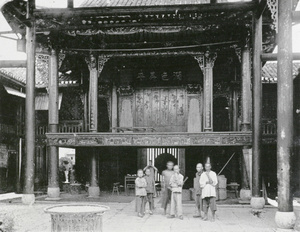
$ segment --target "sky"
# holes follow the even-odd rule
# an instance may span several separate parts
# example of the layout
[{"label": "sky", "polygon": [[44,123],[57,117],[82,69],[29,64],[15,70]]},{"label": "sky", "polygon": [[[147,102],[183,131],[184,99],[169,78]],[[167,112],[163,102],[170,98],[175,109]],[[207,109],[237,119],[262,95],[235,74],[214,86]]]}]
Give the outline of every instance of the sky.
[{"label": "sky", "polygon": [[[26,60],[26,54],[21,52],[17,52],[16,47],[16,41],[14,40],[3,38],[0,37],[0,60]],[[62,8],[66,7],[67,1],[68,0],[36,0],[36,5],[38,6],[49,7],[62,7]],[[300,52],[300,24],[293,26],[293,52]],[[10,27],[3,16],[1,12],[0,15],[0,32],[3,31],[11,31]],[[74,5],[75,7],[79,5],[84,0],[74,0]],[[12,34],[8,35],[5,35],[16,39],[18,35]],[[8,0],[0,0],[0,8],[4,3]],[[296,10],[300,11],[300,3],[299,3]],[[228,0],[231,1],[237,1],[235,0]],[[109,1],[111,0],[106,0]],[[275,51],[276,53],[276,48]]]}]

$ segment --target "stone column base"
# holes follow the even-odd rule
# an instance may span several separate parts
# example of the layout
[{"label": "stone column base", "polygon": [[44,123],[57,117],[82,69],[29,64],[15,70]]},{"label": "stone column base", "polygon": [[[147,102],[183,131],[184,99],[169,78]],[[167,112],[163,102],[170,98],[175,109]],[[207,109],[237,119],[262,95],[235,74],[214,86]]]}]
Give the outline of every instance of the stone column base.
[{"label": "stone column base", "polygon": [[94,198],[92,197],[100,197],[100,188],[98,187],[94,187],[90,186],[88,189],[88,197]]},{"label": "stone column base", "polygon": [[240,192],[240,199],[243,201],[250,201],[251,197],[252,193],[251,195],[251,190],[249,189],[241,189]]},{"label": "stone column base", "polygon": [[35,195],[33,194],[23,194],[22,199],[22,203],[27,205],[31,205],[34,204],[35,200]]},{"label": "stone column base", "polygon": [[44,200],[51,200],[56,201],[54,200],[59,200],[62,199],[58,196],[60,196],[60,188],[58,187],[48,187],[47,192],[48,197]]},{"label": "stone column base", "polygon": [[258,213],[262,212],[263,209],[265,204],[265,199],[262,197],[251,197],[250,206],[251,204],[252,212],[254,213]]},{"label": "stone column base", "polygon": [[277,211],[275,217],[275,221],[278,228],[277,231],[293,231],[294,227],[296,223],[296,216],[294,212],[283,212]]}]

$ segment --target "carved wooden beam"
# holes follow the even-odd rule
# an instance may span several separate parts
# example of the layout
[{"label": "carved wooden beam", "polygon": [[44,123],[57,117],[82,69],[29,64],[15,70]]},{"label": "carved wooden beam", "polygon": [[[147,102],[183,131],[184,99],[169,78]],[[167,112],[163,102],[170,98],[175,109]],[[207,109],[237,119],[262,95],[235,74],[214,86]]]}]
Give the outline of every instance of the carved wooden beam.
[{"label": "carved wooden beam", "polygon": [[84,146],[94,147],[101,146],[141,146],[145,147],[150,146],[173,146],[177,147],[192,146],[250,146],[252,143],[252,136],[251,132],[225,132],[215,133],[211,132],[203,133],[184,133],[132,133],[128,134],[118,133],[79,133],[75,134],[71,133],[46,133],[48,145],[57,146],[67,146],[71,147]]},{"label": "carved wooden beam", "polygon": [[162,6],[132,6],[100,7],[79,8],[61,9],[56,8],[48,9],[38,9],[34,10],[34,16],[37,18],[44,18],[61,17],[65,18],[74,17],[92,16],[115,15],[121,15],[150,13],[154,14],[161,13],[169,14],[178,13],[203,12],[222,12],[245,11],[252,11],[256,6],[256,2],[250,1],[252,2],[227,3],[207,4],[178,5]]}]

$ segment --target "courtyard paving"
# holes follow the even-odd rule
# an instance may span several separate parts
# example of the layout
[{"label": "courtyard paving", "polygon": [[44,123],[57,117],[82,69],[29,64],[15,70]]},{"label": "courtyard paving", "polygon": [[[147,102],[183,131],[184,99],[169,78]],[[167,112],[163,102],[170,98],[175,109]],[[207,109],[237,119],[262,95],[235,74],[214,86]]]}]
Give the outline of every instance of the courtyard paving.
[{"label": "courtyard paving", "polygon": [[[162,209],[160,209],[158,203],[154,215],[146,214],[144,218],[137,217],[134,211],[135,204],[134,201],[129,203],[106,202],[101,204],[109,206],[110,210],[105,214],[103,219],[105,232],[192,232],[264,232],[275,231],[275,226],[274,219],[276,208],[265,208],[260,217],[254,216],[251,214],[249,206],[229,205],[222,205],[218,206],[217,217],[216,222],[206,221],[196,218],[192,218],[196,208],[191,204],[184,204],[184,220],[174,219],[168,219],[162,215]],[[38,202],[31,206],[22,205],[21,203],[0,203],[0,210],[1,214],[6,213],[14,218],[15,224],[15,231],[26,232],[47,232],[51,230],[50,215],[43,212],[45,208],[59,203],[43,202]]]}]

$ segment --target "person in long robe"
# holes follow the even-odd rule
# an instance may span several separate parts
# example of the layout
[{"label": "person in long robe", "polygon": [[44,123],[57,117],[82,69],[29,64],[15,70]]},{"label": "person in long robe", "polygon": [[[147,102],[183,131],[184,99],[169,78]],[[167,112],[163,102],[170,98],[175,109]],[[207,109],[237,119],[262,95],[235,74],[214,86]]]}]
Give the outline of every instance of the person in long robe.
[{"label": "person in long robe", "polygon": [[203,203],[202,196],[202,190],[200,186],[200,178],[203,172],[203,167],[202,163],[198,163],[196,166],[196,168],[197,172],[196,172],[194,180],[195,198],[196,209],[197,211],[196,215],[192,216],[195,218],[201,218],[201,211],[203,210],[203,206],[202,201]]},{"label": "person in long robe", "polygon": [[175,165],[174,168],[174,173],[171,177],[169,185],[170,185],[172,193],[171,198],[171,203],[170,216],[169,214],[168,218],[175,218],[176,213],[178,217],[178,218],[182,220],[183,220],[182,203],[182,187],[184,183],[183,176],[183,175],[179,173],[180,170],[178,165]]},{"label": "person in long robe", "polygon": [[215,172],[211,170],[211,164],[206,162],[205,167],[205,172],[201,174],[200,181],[199,180],[201,189],[202,187],[202,192],[203,206],[204,216],[203,220],[208,220],[208,209],[209,207],[212,213],[212,221],[216,220],[215,219],[215,213],[217,209],[216,204],[216,186],[218,183],[217,176]]},{"label": "person in long robe", "polygon": [[173,169],[174,165],[175,164],[171,161],[168,161],[167,164],[167,169],[162,172],[162,184],[161,182],[162,190],[162,204],[161,206],[164,210],[164,215],[166,215],[167,207],[171,199],[171,196],[170,181],[171,178],[174,173]]}]

